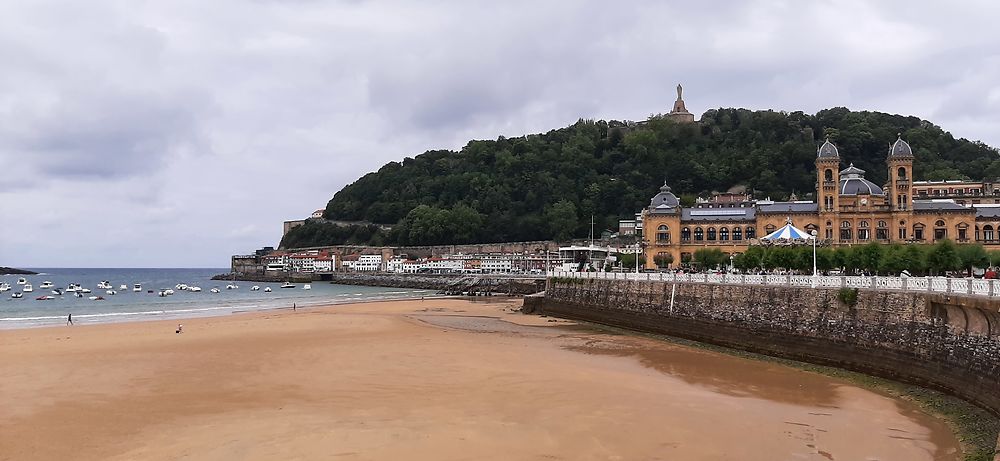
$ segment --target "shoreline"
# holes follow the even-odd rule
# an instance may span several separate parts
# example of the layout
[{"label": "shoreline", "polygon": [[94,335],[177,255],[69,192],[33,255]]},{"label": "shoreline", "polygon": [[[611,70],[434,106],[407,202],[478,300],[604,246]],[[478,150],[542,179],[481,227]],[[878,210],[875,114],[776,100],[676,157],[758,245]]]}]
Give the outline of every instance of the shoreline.
[{"label": "shoreline", "polygon": [[[610,334],[555,318],[520,314],[517,298],[431,298],[424,301],[373,300],[291,312],[284,309],[191,319],[179,336],[170,320],[0,331],[0,348],[11,358],[0,366],[7,379],[0,383],[0,400],[9,412],[0,440],[14,458],[63,459],[71,452],[78,459],[272,459],[283,456],[311,459],[339,452],[347,459],[437,459],[481,455],[483,459],[528,459],[557,454],[574,459],[605,459],[612,454],[627,459],[642,459],[667,450],[681,459],[718,458],[716,438],[724,433],[753,460],[788,458],[780,453],[813,453],[824,448],[841,459],[857,459],[860,452],[882,453],[879,459],[924,459],[951,446],[953,434],[940,419],[910,414],[915,405],[877,393],[868,394],[847,382],[783,366],[761,367],[760,362],[630,334]],[[662,427],[674,427],[678,441],[664,447]],[[718,410],[743,416],[718,420]],[[496,458],[499,447],[508,447],[503,458]],[[899,439],[897,429],[913,434]],[[872,423],[872,413],[886,422]],[[622,430],[607,432],[608,423]]]}]

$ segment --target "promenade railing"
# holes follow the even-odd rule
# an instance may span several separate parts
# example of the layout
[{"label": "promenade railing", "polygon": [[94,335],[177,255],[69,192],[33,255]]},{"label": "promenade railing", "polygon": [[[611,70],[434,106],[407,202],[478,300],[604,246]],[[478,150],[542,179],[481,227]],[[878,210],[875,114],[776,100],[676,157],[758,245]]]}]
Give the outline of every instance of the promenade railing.
[{"label": "promenade railing", "polygon": [[838,276],[729,274],[691,273],[638,273],[616,272],[572,272],[561,271],[550,273],[554,277],[564,277],[586,279],[628,280],[647,281],[724,284],[733,285],[757,285],[825,288],[856,288],[860,289],[916,291],[1000,297],[1000,287],[994,279],[953,278],[945,277],[901,277],[879,276]]}]

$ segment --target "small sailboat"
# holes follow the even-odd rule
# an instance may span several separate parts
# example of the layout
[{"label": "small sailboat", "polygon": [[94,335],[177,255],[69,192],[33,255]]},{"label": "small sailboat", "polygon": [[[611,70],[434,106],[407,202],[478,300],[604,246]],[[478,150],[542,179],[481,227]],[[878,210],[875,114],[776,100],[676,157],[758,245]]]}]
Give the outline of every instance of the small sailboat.
[{"label": "small sailboat", "polygon": [[201,292],[202,290],[202,288],[197,286],[189,286],[187,289],[188,291],[193,292]]},{"label": "small sailboat", "polygon": [[270,292],[272,291],[271,287],[267,286],[269,287],[265,287],[263,291],[266,292]]},{"label": "small sailboat", "polygon": [[260,286],[256,285],[255,285],[251,287],[251,291],[258,291],[260,290]]},{"label": "small sailboat", "polygon": [[111,295],[116,295],[117,293],[117,291],[113,290],[106,290],[106,294]]},{"label": "small sailboat", "polygon": [[213,287],[210,291],[213,293],[219,293],[222,291],[219,288],[215,287]]},{"label": "small sailboat", "polygon": [[59,296],[63,295],[63,291],[62,290],[57,288],[57,289],[52,290],[51,293],[55,295],[59,295]]},{"label": "small sailboat", "polygon": [[123,284],[122,283],[119,287],[119,291],[127,291],[128,289],[127,285]]},{"label": "small sailboat", "polygon": [[43,281],[39,286],[40,289],[49,289],[53,287],[53,286],[52,282],[48,281]]},{"label": "small sailboat", "polygon": [[26,283],[23,287],[23,292],[27,293],[28,292],[32,292],[33,290],[33,288],[31,284],[30,283]]},{"label": "small sailboat", "polygon": [[188,289],[188,285],[183,283],[180,283],[174,286],[178,290],[186,290]]},{"label": "small sailboat", "polygon": [[311,290],[311,284],[304,284],[302,288],[304,289],[302,290]]},{"label": "small sailboat", "polygon": [[231,290],[240,288],[237,285],[233,284],[228,284],[226,287],[227,290]]},{"label": "small sailboat", "polygon": [[13,294],[12,292],[11,298],[17,299],[23,297],[23,294],[20,292],[14,292]]}]

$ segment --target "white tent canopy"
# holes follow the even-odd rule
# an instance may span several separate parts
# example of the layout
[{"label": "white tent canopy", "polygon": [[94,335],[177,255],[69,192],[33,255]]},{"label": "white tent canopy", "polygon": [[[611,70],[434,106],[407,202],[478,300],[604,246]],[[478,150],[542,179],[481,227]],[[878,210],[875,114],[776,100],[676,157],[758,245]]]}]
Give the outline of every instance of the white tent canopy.
[{"label": "white tent canopy", "polygon": [[792,224],[790,218],[784,226],[761,238],[762,241],[770,242],[783,241],[788,241],[801,239],[808,240],[815,238],[807,232],[797,228]]}]

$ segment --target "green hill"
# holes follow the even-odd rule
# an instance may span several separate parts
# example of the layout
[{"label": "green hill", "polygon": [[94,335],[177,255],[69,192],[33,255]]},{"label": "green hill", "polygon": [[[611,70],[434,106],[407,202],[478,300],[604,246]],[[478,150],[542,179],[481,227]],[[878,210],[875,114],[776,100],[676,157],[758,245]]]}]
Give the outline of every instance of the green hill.
[{"label": "green hill", "polygon": [[570,126],[536,135],[471,142],[459,151],[438,150],[387,164],[340,190],[329,202],[323,216],[328,219],[392,224],[392,231],[381,231],[375,226],[339,227],[317,220],[293,230],[281,241],[284,248],[345,243],[401,244],[411,245],[534,240],[588,235],[591,214],[598,229],[617,227],[617,222],[645,206],[665,180],[685,200],[738,185],[750,187],[758,198],[786,199],[793,192],[803,199],[811,198],[815,187],[814,160],[817,146],[827,135],[838,146],[842,159],[868,171],[866,177],[879,185],[886,180],[885,156],[889,145],[900,132],[914,149],[916,179],[1000,178],[1000,158],[996,149],[977,142],[961,139],[920,118],[873,112],[852,112],[843,107],[824,110],[814,115],[728,108],[708,110],[697,124],[678,124],[656,115],[644,123],[582,120]]}]

